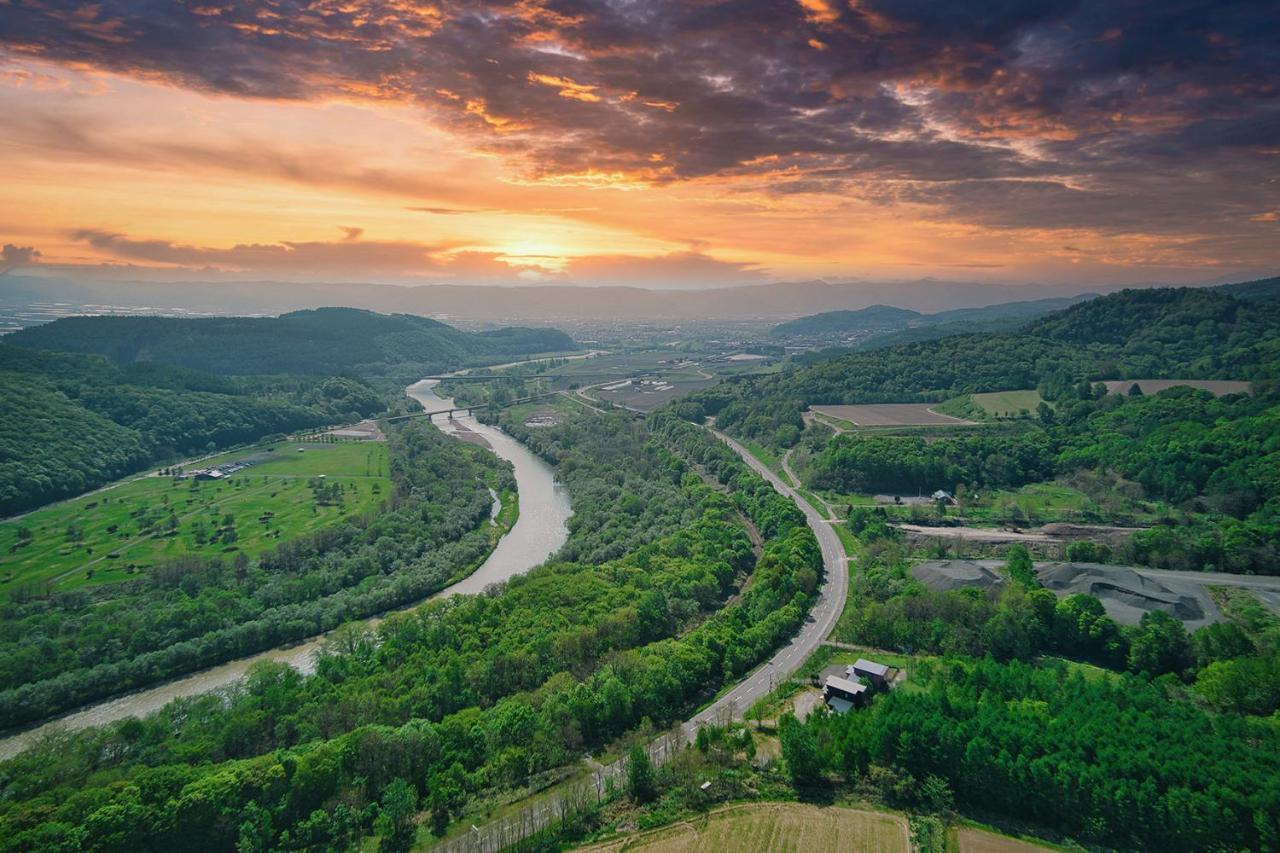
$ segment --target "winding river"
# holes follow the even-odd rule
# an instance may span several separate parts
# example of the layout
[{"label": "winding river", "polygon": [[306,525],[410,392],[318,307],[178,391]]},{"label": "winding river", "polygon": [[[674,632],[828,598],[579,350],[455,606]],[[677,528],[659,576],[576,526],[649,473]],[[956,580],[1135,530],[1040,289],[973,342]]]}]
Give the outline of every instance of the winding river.
[{"label": "winding river", "polygon": [[[470,416],[446,420],[439,416],[433,419],[435,425],[451,435],[463,427],[484,438],[496,454],[512,463],[518,491],[519,517],[509,532],[503,536],[484,563],[472,574],[426,600],[457,594],[473,594],[539,565],[560,548],[568,538],[567,521],[572,511],[567,494],[555,480],[551,468],[518,442],[498,428],[482,424]],[[176,698],[197,695],[230,685],[243,678],[250,666],[264,660],[284,662],[307,674],[314,670],[315,654],[328,635],[321,635],[290,646],[277,648],[201,671],[152,687],[106,700],[56,718],[43,724],[0,738],[0,760],[15,756],[44,734],[55,729],[79,729],[152,713]],[[436,395],[437,380],[424,380],[408,387],[406,393],[428,410],[453,407],[453,400]],[[372,628],[389,614],[385,614],[365,621]],[[393,613],[414,609],[421,601]]]}]

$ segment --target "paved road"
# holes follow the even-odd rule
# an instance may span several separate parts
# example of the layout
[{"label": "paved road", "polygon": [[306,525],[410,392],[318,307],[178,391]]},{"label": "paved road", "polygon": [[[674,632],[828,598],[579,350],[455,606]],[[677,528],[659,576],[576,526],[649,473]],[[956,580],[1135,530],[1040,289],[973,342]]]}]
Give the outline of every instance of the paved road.
[{"label": "paved road", "polygon": [[721,722],[727,718],[738,717],[756,701],[771,692],[773,686],[793,674],[816,649],[833,629],[843,610],[848,590],[848,570],[845,551],[838,536],[827,521],[789,486],[736,442],[720,432],[712,430],[715,435],[731,447],[752,468],[801,509],[821,548],[825,571],[824,581],[809,617],[795,638],[768,661],[710,706],[683,724],[682,729],[687,737],[693,737],[701,725]]},{"label": "paved road", "polygon": [[[740,716],[757,700],[771,692],[773,685],[792,675],[823,641],[834,627],[844,607],[848,586],[848,570],[843,546],[828,522],[793,490],[731,438],[712,430],[716,436],[727,443],[745,462],[802,510],[821,547],[826,575],[818,599],[797,636],[765,664],[748,674],[739,684],[680,726],[676,732],[656,738],[646,748],[655,765],[661,765],[695,737],[698,727],[709,724],[719,725]],[[515,812],[434,847],[438,853],[497,853],[591,803],[600,801],[625,783],[626,760],[619,760],[607,765],[594,767],[591,777],[551,792]]]}]

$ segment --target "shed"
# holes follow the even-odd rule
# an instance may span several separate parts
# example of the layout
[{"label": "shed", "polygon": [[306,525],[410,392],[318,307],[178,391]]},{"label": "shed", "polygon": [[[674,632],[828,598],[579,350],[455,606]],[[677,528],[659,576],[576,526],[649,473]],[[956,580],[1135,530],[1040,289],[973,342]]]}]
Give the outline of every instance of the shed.
[{"label": "shed", "polygon": [[846,672],[849,678],[861,677],[867,679],[880,688],[886,687],[888,683],[890,672],[892,668],[887,665],[865,659],[859,658],[853,665],[847,668]]}]

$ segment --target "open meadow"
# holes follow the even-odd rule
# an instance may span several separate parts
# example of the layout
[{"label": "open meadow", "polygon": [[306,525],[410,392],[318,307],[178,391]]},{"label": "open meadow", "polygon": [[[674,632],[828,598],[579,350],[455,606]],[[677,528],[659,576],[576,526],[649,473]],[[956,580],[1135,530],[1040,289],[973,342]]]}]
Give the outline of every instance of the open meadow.
[{"label": "open meadow", "polygon": [[1036,389],[979,393],[972,395],[972,402],[994,417],[1017,417],[1023,414],[1034,415],[1040,403],[1045,401]]},{"label": "open meadow", "polygon": [[907,820],[900,815],[838,807],[823,807],[794,803],[762,803],[727,807],[704,816],[659,829],[583,849],[599,853],[642,851],[646,853],[673,853],[689,851],[740,851],[744,853],[767,853],[771,851],[824,850],[861,851],[909,851],[911,847]]},{"label": "open meadow", "polygon": [[283,443],[225,454],[190,465],[190,469],[248,461],[253,463],[222,479],[212,480],[155,475],[132,479],[76,499],[49,506],[0,525],[0,601],[28,591],[57,591],[127,579],[164,560],[187,555],[257,555],[283,541],[318,529],[342,517],[371,511],[391,494],[386,445],[379,442],[320,444]]}]

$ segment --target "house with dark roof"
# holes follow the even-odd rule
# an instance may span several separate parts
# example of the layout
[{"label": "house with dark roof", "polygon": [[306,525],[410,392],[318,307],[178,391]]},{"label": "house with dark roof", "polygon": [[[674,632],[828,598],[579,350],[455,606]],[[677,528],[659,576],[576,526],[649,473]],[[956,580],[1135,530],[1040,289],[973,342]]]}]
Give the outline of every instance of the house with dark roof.
[{"label": "house with dark roof", "polygon": [[869,697],[869,692],[867,686],[852,680],[833,675],[826,678],[823,688],[823,700],[832,710],[838,713],[844,713],[855,707],[861,707]]},{"label": "house with dark roof", "polygon": [[849,679],[864,678],[878,689],[883,690],[888,688],[891,679],[892,667],[865,659],[860,658],[845,670]]}]

